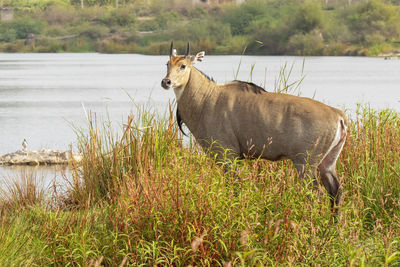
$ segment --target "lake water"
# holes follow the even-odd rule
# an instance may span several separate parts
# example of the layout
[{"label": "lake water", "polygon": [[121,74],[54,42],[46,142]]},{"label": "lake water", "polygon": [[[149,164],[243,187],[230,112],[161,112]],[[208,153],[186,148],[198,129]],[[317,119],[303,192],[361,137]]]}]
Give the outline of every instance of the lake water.
[{"label": "lake water", "polygon": [[[47,148],[65,150],[76,147],[76,128],[86,128],[86,112],[96,112],[98,117],[108,118],[116,131],[120,130],[124,121],[131,112],[135,112],[136,104],[146,104],[157,112],[165,114],[169,102],[174,101],[174,93],[161,88],[160,83],[166,72],[166,63],[169,56],[149,56],[130,54],[115,55],[90,53],[86,54],[0,54],[0,155],[21,149],[22,140],[26,138],[29,144],[28,149],[33,150]],[[381,58],[349,57],[319,57],[221,56],[206,56],[204,62],[199,63],[197,67],[220,83],[233,80],[240,65],[238,79],[253,82],[271,91],[282,67],[287,63],[287,72],[293,64],[290,81],[301,79],[303,70],[305,78],[301,86],[301,95],[314,98],[336,107],[355,110],[357,103],[369,104],[376,109],[390,108],[400,111],[400,60],[385,60]],[[22,170],[8,167],[0,167],[0,178],[13,176]],[[54,173],[61,173],[51,168],[30,169],[46,177],[54,178]]]}]

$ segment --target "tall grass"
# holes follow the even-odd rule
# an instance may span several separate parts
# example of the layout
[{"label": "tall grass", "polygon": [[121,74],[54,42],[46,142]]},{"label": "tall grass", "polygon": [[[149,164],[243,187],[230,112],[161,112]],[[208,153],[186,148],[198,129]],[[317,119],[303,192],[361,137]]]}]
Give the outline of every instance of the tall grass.
[{"label": "tall grass", "polygon": [[[64,196],[52,195],[60,205],[54,207],[46,203],[32,176],[22,184],[18,183],[10,184],[8,194],[1,194],[0,237],[0,265],[59,266],[71,265],[76,266],[125,266],[172,265],[176,266],[201,265],[226,266],[280,265],[345,266],[399,266],[400,259],[400,114],[390,110],[376,111],[360,105],[358,111],[349,121],[348,139],[338,162],[338,173],[343,186],[343,199],[336,223],[332,222],[326,193],[319,195],[305,187],[299,179],[293,166],[289,161],[275,163],[263,160],[241,161],[237,171],[242,181],[232,185],[230,177],[192,140],[185,142],[176,125],[172,109],[163,117],[143,108],[138,108],[136,113],[129,116],[121,134],[116,134],[109,123],[101,123],[94,115],[88,119],[88,130],[80,132],[78,139],[82,160],[71,164],[73,176],[70,187]],[[281,80],[284,89],[293,86],[285,80]]]},{"label": "tall grass", "polygon": [[[194,142],[184,145],[171,111],[165,119],[143,109],[129,117],[122,134],[116,135],[106,123],[98,123],[94,116],[89,122],[89,132],[80,134],[79,140],[83,161],[73,164],[73,181],[64,204],[57,209],[47,210],[43,204],[17,205],[1,215],[0,232],[0,243],[7,245],[0,248],[0,260],[1,264],[14,263],[25,265],[74,265],[93,266],[100,263],[107,266],[121,265],[177,265],[181,266],[194,265],[306,265],[339,266],[379,265],[394,266],[400,264],[400,201],[399,164],[400,154],[399,113],[388,110],[378,112],[362,106],[350,122],[348,140],[338,163],[338,172],[344,188],[343,200],[337,223],[332,222],[326,194],[318,195],[303,186],[290,162],[242,161],[238,170],[242,181],[234,186],[213,159],[204,154]],[[21,193],[16,199],[30,198]]]},{"label": "tall grass", "polygon": [[46,195],[44,185],[40,183],[39,179],[35,172],[25,171],[21,171],[19,176],[13,177],[3,178],[4,180],[0,188],[0,202],[1,200],[0,211],[5,212],[8,210],[15,210],[21,208],[26,208],[31,206],[40,205],[44,204]]}]

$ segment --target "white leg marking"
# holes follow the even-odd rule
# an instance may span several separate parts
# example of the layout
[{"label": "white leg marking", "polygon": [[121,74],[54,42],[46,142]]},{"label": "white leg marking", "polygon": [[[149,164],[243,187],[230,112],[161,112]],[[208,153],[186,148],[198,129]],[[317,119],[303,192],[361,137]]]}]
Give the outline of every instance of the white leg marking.
[{"label": "white leg marking", "polygon": [[[341,117],[338,123],[338,126],[335,137],[329,149],[325,155],[322,159],[319,165],[323,168],[330,171],[334,171],[335,173],[336,164],[337,160],[344,145],[347,133],[346,126],[347,125],[342,124],[342,119]],[[342,128],[344,125],[344,129]]]},{"label": "white leg marking", "polygon": [[325,154],[321,159],[320,164],[322,163],[322,162],[327,156],[336,145],[340,142],[341,136],[341,119],[342,121],[341,117],[338,121],[337,125],[337,129],[335,135],[335,136],[329,148]]}]

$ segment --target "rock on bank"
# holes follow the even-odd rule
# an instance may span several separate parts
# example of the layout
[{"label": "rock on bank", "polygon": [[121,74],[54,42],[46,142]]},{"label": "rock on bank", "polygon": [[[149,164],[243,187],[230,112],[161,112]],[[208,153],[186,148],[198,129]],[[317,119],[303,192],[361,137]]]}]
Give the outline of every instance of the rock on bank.
[{"label": "rock on bank", "polygon": [[0,156],[0,165],[44,165],[63,164],[67,164],[70,160],[80,161],[82,156],[76,153],[71,153],[71,151],[63,151],[46,149],[42,149],[37,151],[26,151],[20,150]]}]

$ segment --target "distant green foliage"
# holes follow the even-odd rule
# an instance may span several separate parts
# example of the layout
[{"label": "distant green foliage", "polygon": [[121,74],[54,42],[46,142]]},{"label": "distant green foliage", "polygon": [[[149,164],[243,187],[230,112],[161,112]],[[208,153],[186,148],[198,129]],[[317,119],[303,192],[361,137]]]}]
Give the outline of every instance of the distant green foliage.
[{"label": "distant green foliage", "polygon": [[172,27],[177,23],[178,23],[181,18],[180,14],[176,12],[170,11],[172,12],[163,12],[155,17],[151,19],[145,20],[139,23],[139,30],[142,31],[151,31],[164,30],[168,29]]},{"label": "distant green foliage", "polygon": [[[112,5],[114,2],[114,0],[84,0],[84,6],[104,5]],[[78,5],[82,4],[81,3],[81,0],[70,0],[71,4]]]},{"label": "distant green foliage", "polygon": [[[58,38],[55,42],[67,49],[71,48],[71,43],[67,37],[68,46],[64,41],[66,36],[73,35],[79,38],[83,35],[91,48],[96,49],[112,41],[106,50],[119,47],[124,47],[129,43],[140,52],[155,54],[168,50],[168,43],[172,40],[184,43],[190,41],[195,47],[206,49],[208,53],[227,53],[240,54],[245,46],[247,54],[337,55],[375,55],[385,52],[400,53],[400,1],[373,0],[355,1],[350,5],[348,1],[294,0],[249,0],[239,5],[231,3],[216,6],[194,5],[191,0],[118,0],[119,8],[116,8],[116,0],[85,0],[83,10],[80,0],[38,0],[34,1],[16,0],[13,4],[16,8],[16,21],[28,17],[42,26],[27,30],[44,38],[51,37]],[[21,50],[22,44],[15,42],[21,38],[23,30],[7,26],[11,22],[0,22],[2,33],[0,37],[0,50],[5,49],[15,51]],[[27,46],[22,50],[43,51],[47,47]],[[93,33],[79,29],[80,24],[89,30],[93,28]],[[33,28],[31,20],[26,26]]]},{"label": "distant green foliage", "polygon": [[159,28],[160,29],[164,30],[169,28],[175,24],[176,23],[178,23],[181,18],[179,14],[176,12],[170,11],[172,12],[162,12],[160,15],[156,16],[155,20],[158,24]]},{"label": "distant green foliage", "polygon": [[39,9],[43,10],[51,6],[56,5],[60,6],[69,7],[71,3],[70,0],[3,0],[1,3],[6,6],[11,6],[17,8],[26,8]]},{"label": "distant green foliage", "polygon": [[292,32],[297,33],[306,34],[310,32],[315,29],[321,29],[324,27],[323,23],[323,19],[324,15],[321,7],[320,2],[308,0],[301,4],[298,8],[293,16],[293,20],[289,22],[291,22],[291,28]]},{"label": "distant green foliage", "polygon": [[76,30],[79,34],[79,36],[85,36],[89,38],[89,39],[96,40],[102,39],[104,37],[109,33],[109,28],[103,25],[92,25],[88,23],[83,23],[85,24],[78,25]]},{"label": "distant green foliage", "polygon": [[361,3],[352,8],[350,15],[347,13],[346,19],[347,19],[349,27],[354,34],[355,41],[364,42],[368,44],[372,44],[381,43],[385,41],[391,41],[400,38],[400,19],[399,8],[394,6],[389,5],[377,0],[372,0],[365,3]]},{"label": "distant green foliage", "polygon": [[0,24],[0,32],[2,33],[0,36],[0,41],[13,42],[18,39],[25,39],[29,33],[35,34],[40,33],[44,27],[44,23],[42,21],[33,19],[28,17],[24,17],[22,18],[18,18],[11,21],[4,22]]},{"label": "distant green foliage", "polygon": [[323,39],[320,31],[317,30],[305,33],[301,33],[295,34],[291,36],[288,43],[288,47],[287,51],[291,54],[298,55],[322,55],[324,47]]},{"label": "distant green foliage", "polygon": [[136,17],[134,13],[133,13],[128,9],[114,9],[116,10],[112,10],[106,14],[106,15],[99,18],[99,21],[104,24],[111,27],[112,26],[119,26],[123,27],[125,26],[134,25],[136,22]]},{"label": "distant green foliage", "polygon": [[184,40],[199,41],[207,39],[218,41],[229,40],[230,36],[231,36],[229,26],[224,24],[220,23],[211,22],[198,19],[195,19],[190,21],[187,25],[176,26],[176,29],[173,30],[171,37],[173,36],[178,40]]},{"label": "distant green foliage", "polygon": [[266,13],[268,5],[265,1],[254,0],[246,3],[240,6],[235,5],[229,6],[224,10],[222,20],[225,23],[229,24],[233,35],[240,35],[247,34],[251,30],[250,26],[252,22],[256,20]]}]

